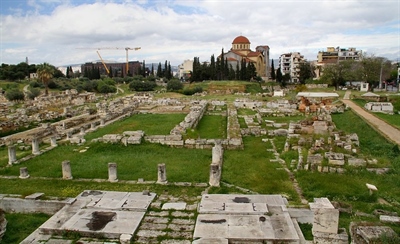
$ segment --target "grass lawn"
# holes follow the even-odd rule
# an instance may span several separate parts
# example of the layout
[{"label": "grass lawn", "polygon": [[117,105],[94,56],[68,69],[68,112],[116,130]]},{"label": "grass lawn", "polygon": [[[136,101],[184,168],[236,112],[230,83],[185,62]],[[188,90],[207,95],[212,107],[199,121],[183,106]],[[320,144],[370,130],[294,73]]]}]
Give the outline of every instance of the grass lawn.
[{"label": "grass lawn", "polygon": [[76,151],[84,148],[84,146],[66,145],[60,146],[44,154],[38,156],[26,162],[10,167],[0,169],[0,175],[8,175],[19,176],[19,167],[27,167],[30,175],[33,177],[45,177],[58,178],[62,177],[61,162],[68,159],[71,163],[72,175],[75,178],[96,179],[108,179],[108,163],[113,162],[117,163],[118,171],[118,179],[123,180],[136,180],[141,177],[147,180],[157,180],[157,164],[162,163],[166,164],[167,177],[169,182],[208,182],[209,172],[209,165],[211,162],[211,150],[202,150],[178,148],[172,148],[158,144],[143,143],[139,145],[131,145],[125,146],[121,144],[90,143],[86,144],[89,148],[86,152],[80,153]]},{"label": "grass lawn", "polygon": [[245,148],[243,151],[235,150],[224,150],[224,159],[222,175],[222,181],[255,191],[261,194],[283,194],[289,197],[289,201],[295,202],[299,201],[298,197],[294,189],[286,171],[276,169],[282,167],[278,162],[269,162],[273,157],[272,152],[268,152],[266,149],[270,147],[270,143],[262,142],[260,137],[244,137]]},{"label": "grass lawn", "polygon": [[228,136],[226,136],[227,130],[227,118],[226,116],[216,115],[204,115],[200,121],[195,129],[191,129],[187,131],[187,135],[185,135],[185,138],[190,138],[195,139],[199,138],[206,139],[224,139]]},{"label": "grass lawn", "polygon": [[131,184],[121,181],[114,183],[107,182],[87,181],[66,180],[52,179],[36,179],[30,178],[25,180],[15,179],[6,179],[0,178],[0,184],[2,187],[0,191],[1,194],[17,194],[25,196],[38,192],[45,193],[45,197],[49,197],[53,196],[62,198],[69,197],[75,197],[85,190],[119,191],[136,192],[141,192],[144,190],[157,193],[158,195],[166,193],[172,196],[179,197],[187,196],[192,197],[200,196],[204,188],[200,187],[196,187],[153,184]]},{"label": "grass lawn", "polygon": [[88,142],[92,139],[100,137],[106,134],[121,134],[125,131],[143,130],[146,135],[165,135],[169,134],[171,130],[185,118],[186,114],[135,114],[122,120],[107,126],[99,129],[92,133],[86,134],[85,138]]},{"label": "grass lawn", "polygon": [[[353,170],[349,169],[345,174],[324,174],[316,172],[304,171],[297,171],[296,178],[303,191],[304,196],[310,201],[316,197],[327,197],[331,200],[345,203],[353,206],[353,212],[360,211],[371,214],[374,209],[383,209],[400,213],[400,188],[397,186],[400,178],[400,155],[398,149],[374,130],[369,127],[366,123],[351,111],[346,111],[345,113],[332,115],[333,120],[338,128],[348,133],[357,133],[361,145],[360,150],[363,155],[370,157],[376,158],[391,168],[391,170],[388,174],[380,175],[363,170]],[[365,219],[351,215],[341,216],[340,223],[341,227],[348,227],[349,222],[355,219],[361,220]],[[378,191],[371,196],[365,185],[367,183],[377,186]],[[383,204],[377,199],[383,199],[390,204]],[[399,233],[400,228],[394,228]],[[377,219],[372,220],[377,222]]]},{"label": "grass lawn", "polygon": [[7,230],[4,235],[2,239],[2,243],[20,243],[34,231],[42,224],[50,218],[48,215],[40,213],[29,214],[15,213],[7,213],[5,216],[8,222],[7,225]]}]

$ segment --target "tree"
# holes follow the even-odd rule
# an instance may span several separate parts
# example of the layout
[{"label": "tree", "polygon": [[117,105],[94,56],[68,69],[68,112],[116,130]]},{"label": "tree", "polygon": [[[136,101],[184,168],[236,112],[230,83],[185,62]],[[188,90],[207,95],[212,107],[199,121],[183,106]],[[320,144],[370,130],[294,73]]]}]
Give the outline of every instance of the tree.
[{"label": "tree", "polygon": [[47,63],[45,63],[38,65],[37,71],[38,77],[41,80],[45,87],[45,94],[47,97],[48,93],[48,83],[53,76],[54,72],[54,68]]},{"label": "tree", "polygon": [[167,90],[170,91],[177,91],[182,89],[183,88],[183,84],[178,80],[170,80],[169,82],[168,80],[167,86]]},{"label": "tree", "polygon": [[299,64],[299,70],[300,68],[299,75],[299,80],[300,84],[305,84],[307,79],[312,78],[313,76],[313,69],[310,63],[304,61]]},{"label": "tree", "polygon": [[138,74],[140,74],[144,77],[146,77],[146,73],[145,60],[143,60],[142,71],[143,72]]},{"label": "tree", "polygon": [[274,65],[274,61],[272,58],[271,69],[271,79],[274,80],[276,79],[276,77]]},{"label": "tree", "polygon": [[6,91],[5,96],[8,100],[13,101],[24,100],[24,93],[20,90],[16,88],[12,88],[12,89]]},{"label": "tree", "polygon": [[344,63],[336,63],[338,64],[334,64],[326,65],[323,70],[323,74],[321,78],[323,80],[329,81],[330,85],[335,86],[335,87],[337,90],[340,85],[344,85],[345,84],[345,80],[344,75],[346,71],[345,70],[345,65],[342,64]]},{"label": "tree", "polygon": [[282,75],[280,67],[277,69],[276,76],[276,81],[280,83],[282,82]]},{"label": "tree", "polygon": [[162,78],[160,77],[164,77],[163,76],[161,65],[161,62],[159,62],[157,70],[157,77]]}]

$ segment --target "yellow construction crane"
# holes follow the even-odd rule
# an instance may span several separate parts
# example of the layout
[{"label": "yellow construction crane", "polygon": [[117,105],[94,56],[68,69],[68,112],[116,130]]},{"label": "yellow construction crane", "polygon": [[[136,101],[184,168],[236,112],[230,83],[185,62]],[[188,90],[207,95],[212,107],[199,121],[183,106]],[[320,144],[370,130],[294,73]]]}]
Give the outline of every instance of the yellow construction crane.
[{"label": "yellow construction crane", "polygon": [[[123,48],[117,47],[102,47],[98,48],[87,48],[90,49],[95,49],[98,51],[96,51],[108,74],[109,74],[109,69],[107,68],[105,63],[100,54],[98,50],[110,49],[124,49],[126,52],[126,74],[130,73],[129,72],[129,63],[128,54],[129,50],[133,50],[137,51],[137,50],[141,49],[141,47],[137,47],[133,48],[127,47]],[[80,49],[88,49],[86,48],[77,48]]]},{"label": "yellow construction crane", "polygon": [[129,50],[134,50],[136,51],[142,48],[140,47],[131,48],[129,47],[121,48],[117,47],[113,48],[114,47],[104,47],[102,48],[97,48],[97,50],[108,49],[124,49],[126,52],[126,74],[130,73],[129,72],[129,63],[128,54]]},{"label": "yellow construction crane", "polygon": [[106,65],[99,52],[100,51],[96,51],[105,69],[107,73],[108,76],[110,73],[110,72]]}]

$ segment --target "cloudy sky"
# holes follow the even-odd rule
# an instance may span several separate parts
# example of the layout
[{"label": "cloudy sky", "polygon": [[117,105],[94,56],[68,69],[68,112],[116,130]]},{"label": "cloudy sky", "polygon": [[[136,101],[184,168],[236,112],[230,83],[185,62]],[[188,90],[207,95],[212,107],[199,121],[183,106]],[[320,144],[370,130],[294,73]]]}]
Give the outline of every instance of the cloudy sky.
[{"label": "cloudy sky", "polygon": [[129,51],[129,60],[144,60],[148,63],[170,61],[172,65],[177,65],[188,59],[199,57],[201,61],[208,61],[212,54],[219,55],[222,48],[228,51],[235,36],[244,35],[249,39],[253,50],[259,45],[269,45],[272,59],[278,58],[282,53],[299,51],[309,60],[315,60],[318,52],[324,50],[329,46],[346,48],[355,47],[371,55],[387,57],[392,60],[400,59],[400,0],[153,0],[0,0],[0,63],[17,64],[24,61],[27,56],[30,63],[36,64],[46,62],[57,66],[83,63],[98,60],[96,48],[122,48],[98,50],[105,60],[125,62],[125,47],[142,47],[137,51]]}]

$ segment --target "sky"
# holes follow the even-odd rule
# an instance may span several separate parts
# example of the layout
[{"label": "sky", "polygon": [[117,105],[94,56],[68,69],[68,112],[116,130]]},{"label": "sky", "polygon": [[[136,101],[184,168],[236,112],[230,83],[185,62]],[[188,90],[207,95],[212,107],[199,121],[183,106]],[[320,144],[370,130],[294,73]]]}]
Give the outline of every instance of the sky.
[{"label": "sky", "polygon": [[0,0],[0,63],[15,64],[25,61],[27,56],[30,64],[49,63],[56,66],[79,64],[99,60],[98,51],[104,60],[123,62],[127,61],[125,47],[142,49],[128,51],[129,61],[144,61],[148,63],[164,63],[166,59],[173,65],[179,65],[185,60],[199,57],[200,61],[209,61],[212,54],[218,56],[222,50],[227,51],[231,48],[233,39],[241,34],[250,40],[252,50],[261,45],[268,45],[270,49],[270,58],[277,59],[282,53],[299,52],[309,61],[316,60],[318,51],[324,51],[327,47],[356,48],[365,54],[383,57],[396,61],[400,58],[400,0],[153,0]]}]

